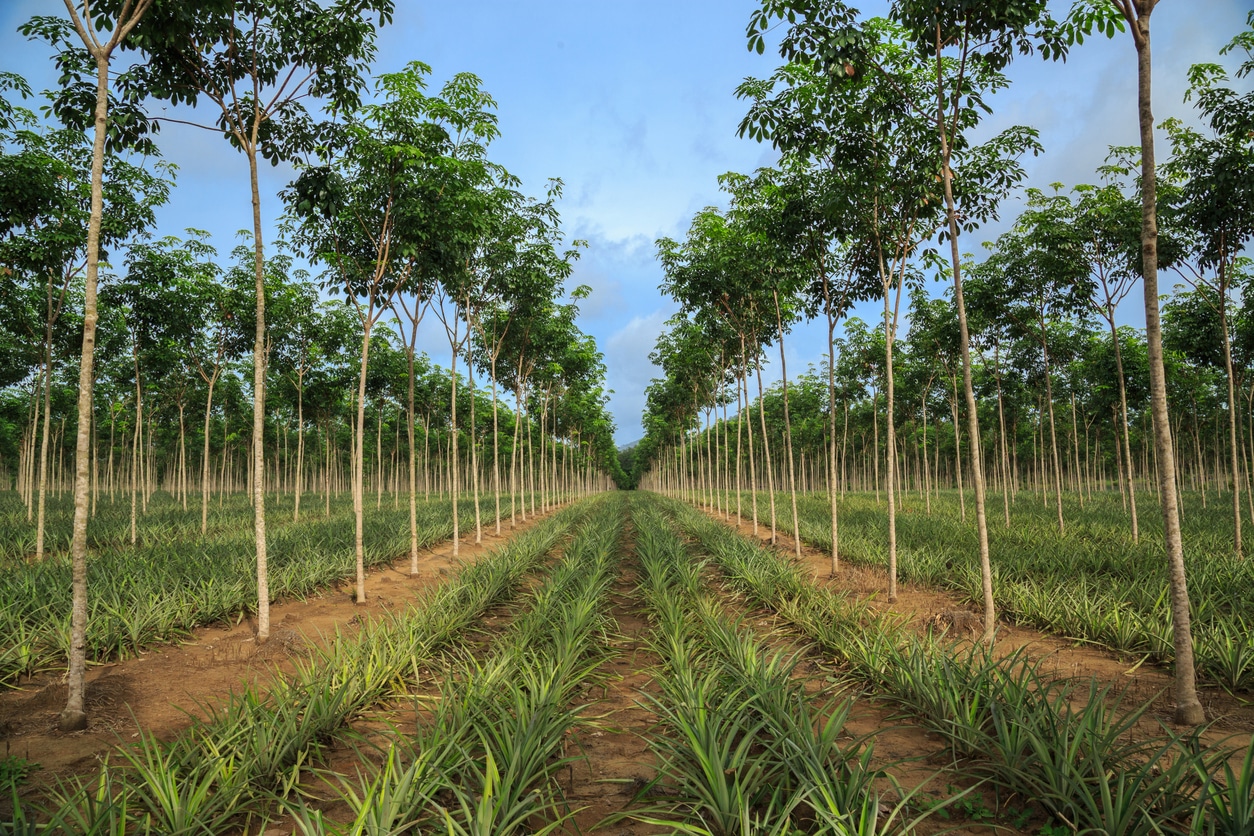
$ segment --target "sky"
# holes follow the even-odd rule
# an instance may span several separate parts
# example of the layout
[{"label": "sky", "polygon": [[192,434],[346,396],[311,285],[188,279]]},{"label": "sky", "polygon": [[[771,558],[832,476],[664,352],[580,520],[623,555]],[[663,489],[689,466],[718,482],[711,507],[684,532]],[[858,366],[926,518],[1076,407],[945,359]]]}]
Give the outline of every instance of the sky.
[{"label": "sky", "polygon": [[[725,205],[715,178],[726,171],[749,172],[776,159],[770,148],[735,135],[746,107],[733,94],[743,77],[768,75],[781,63],[777,54],[748,52],[743,30],[756,3],[743,0],[636,0],[614,3],[561,0],[461,0],[454,2],[398,0],[394,23],[380,32],[375,72],[393,71],[416,59],[433,67],[432,88],[457,72],[474,72],[497,102],[501,136],[490,148],[490,156],[522,180],[524,191],[541,197],[551,176],[566,183],[560,209],[568,238],[588,241],[569,285],[587,284],[593,291],[581,304],[580,327],[595,338],[605,357],[612,412],[620,445],[640,438],[645,386],[660,373],[647,358],[676,305],[657,290],[662,278],[653,243],[660,237],[682,238],[693,215],[707,205]],[[1025,163],[1031,185],[1091,183],[1109,145],[1137,145],[1135,52],[1128,33],[1111,41],[1099,36],[1074,49],[1065,64],[1019,57],[1008,71],[1012,84],[993,100],[994,112],[981,127],[989,135],[1017,123],[1038,128],[1046,153]],[[178,185],[159,219],[159,234],[181,233],[187,227],[208,230],[223,256],[237,243],[236,231],[251,226],[246,160],[214,133],[169,124],[159,138],[165,157],[179,166]],[[1167,0],[1153,13],[1154,119],[1192,116],[1183,98],[1189,64],[1219,60],[1217,51],[1244,27],[1250,0]],[[45,0],[0,0],[0,69],[23,73],[37,91],[56,82],[44,45],[27,42],[15,28],[34,14],[57,14],[62,5]],[[796,327],[784,344],[791,374],[817,361],[825,350],[825,326],[816,323]],[[262,172],[262,215],[271,228],[282,210],[277,194],[292,177],[291,168],[279,167]],[[963,239],[963,251],[979,252],[979,243],[1005,230],[1018,211],[1015,199],[1004,204],[1001,221]],[[428,318],[420,343],[437,361],[450,355],[438,322]],[[1120,314],[1130,324],[1143,324],[1138,291]],[[882,4],[863,3],[864,13],[882,13]],[[875,304],[854,313],[873,321]]]}]

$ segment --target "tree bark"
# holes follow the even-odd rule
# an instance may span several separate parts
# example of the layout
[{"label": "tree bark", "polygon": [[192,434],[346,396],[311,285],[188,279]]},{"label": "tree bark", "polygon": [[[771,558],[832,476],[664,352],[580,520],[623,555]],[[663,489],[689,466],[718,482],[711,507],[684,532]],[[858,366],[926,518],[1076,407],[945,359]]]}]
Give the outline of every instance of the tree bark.
[{"label": "tree bark", "polygon": [[787,455],[788,477],[793,527],[794,551],[797,558],[801,558],[801,545],[797,505],[793,447],[791,431],[788,388],[782,319],[777,288],[772,289],[780,341],[779,345],[783,393],[785,440]]},{"label": "tree bark", "polygon": [[[84,697],[85,691],[87,605],[87,569],[86,565],[88,508],[87,450],[93,399],[95,333],[98,320],[97,297],[100,234],[103,212],[103,164],[107,123],[109,57],[113,43],[120,40],[116,31],[107,50],[93,50],[97,68],[97,81],[91,173],[91,201],[88,233],[84,320],[78,391],[73,525],[71,542],[72,582],[71,632],[67,680],[67,704],[59,716],[58,727],[64,732],[83,730],[87,725]],[[78,19],[71,1],[67,0],[67,7],[85,41],[92,39]],[[144,3],[133,15],[136,21],[146,8]]]},{"label": "tree bark", "polygon": [[356,414],[353,451],[354,456],[352,493],[354,514],[355,588],[355,602],[360,605],[366,601],[364,574],[364,437],[365,405],[364,400],[368,367],[368,359],[373,323],[373,299],[367,315],[363,320],[363,338],[358,386],[356,396]]},{"label": "tree bark", "polygon": [[1174,695],[1176,701],[1175,720],[1179,724],[1200,725],[1206,718],[1197,695],[1189,605],[1177,497],[1176,471],[1167,400],[1160,313],[1158,301],[1158,270],[1154,128],[1151,101],[1152,66],[1150,40],[1150,17],[1157,0],[1114,0],[1131,25],[1138,61],[1138,111],[1142,158],[1142,267],[1147,347],[1150,371],[1150,394],[1161,509],[1164,521],[1164,544],[1170,572],[1170,590],[1175,658]]},{"label": "tree bark", "polygon": [[995,618],[985,501],[985,491],[977,407],[973,388],[969,330],[963,293],[959,244],[959,229],[953,187],[953,172],[951,166],[951,148],[945,126],[945,100],[941,78],[942,68],[940,60],[941,45],[939,23],[936,48],[937,66],[937,123],[942,156],[942,177],[951,250],[951,262],[960,335],[960,346],[963,368],[963,386],[966,402],[972,479],[975,495],[978,542],[984,608],[982,642],[990,646],[994,638]]}]

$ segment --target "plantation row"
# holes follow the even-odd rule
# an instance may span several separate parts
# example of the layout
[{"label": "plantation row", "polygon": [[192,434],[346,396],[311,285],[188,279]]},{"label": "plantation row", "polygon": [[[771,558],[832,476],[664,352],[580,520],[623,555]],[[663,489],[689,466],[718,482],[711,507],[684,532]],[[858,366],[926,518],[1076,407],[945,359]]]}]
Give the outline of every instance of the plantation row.
[{"label": "plantation row", "polygon": [[[367,489],[409,494],[412,521],[416,495],[493,497],[492,519],[499,525],[501,495],[571,496],[608,489],[617,469],[603,355],[577,319],[590,287],[567,285],[584,243],[568,239],[559,209],[564,184],[554,176],[535,197],[490,149],[501,133],[496,102],[474,73],[430,67],[407,51],[404,65],[376,66],[378,32],[397,16],[394,0],[300,0],[207,6],[148,0],[105,7],[74,0],[53,14],[29,16],[16,27],[55,68],[50,89],[35,91],[23,73],[45,75],[38,67],[0,67],[0,389],[0,491],[16,490],[35,534],[0,521],[6,555],[43,557],[66,546],[64,531],[48,532],[51,495],[73,496],[71,608],[64,731],[84,730],[86,658],[117,632],[88,622],[118,604],[89,581],[88,550],[111,547],[118,532],[91,535],[102,496],[128,495],[131,545],[153,494],[164,488],[186,509],[198,498],[205,536],[211,500],[240,491],[251,497],[257,641],[270,638],[270,598],[306,582],[270,573],[268,538],[273,536],[280,573],[287,564],[285,521],[268,528],[266,498],[290,494],[296,520],[302,494],[322,493],[328,518],[331,493],[351,494],[357,600],[364,600]],[[214,207],[216,221],[248,232],[225,259],[206,230],[169,225],[184,147],[163,147],[162,130],[176,105],[179,125],[200,128],[238,153],[238,203]],[[233,588],[206,607],[213,612],[239,607]],[[446,363],[435,363],[418,346],[447,345]],[[260,160],[281,168],[282,182],[263,177]],[[473,525],[480,534],[483,512],[476,501]],[[454,554],[462,520],[453,514]],[[411,522],[411,552],[421,534]]]},{"label": "plantation row", "polygon": [[[657,719],[647,736],[657,773],[631,804],[602,822],[605,827],[628,819],[677,832],[730,836],[743,833],[868,834],[902,832],[966,797],[982,779],[1014,802],[998,812],[1006,822],[1045,821],[1044,831],[1191,834],[1244,832],[1254,821],[1254,764],[1192,733],[1146,733],[1141,722],[1149,705],[1128,705],[1105,687],[1056,681],[1022,651],[1001,658],[984,648],[919,637],[895,621],[814,584],[799,566],[685,504],[643,494],[582,501],[512,539],[406,609],[366,623],[303,660],[292,677],[233,695],[169,743],[147,733],[106,761],[98,775],[63,783],[41,804],[18,806],[13,826],[32,833],[214,833],[284,822],[303,835],[428,833],[511,835],[560,828],[575,814],[565,797],[570,764],[587,755],[571,747],[571,735],[603,724],[587,686],[615,681],[606,665],[616,653],[607,595],[625,557],[619,539],[629,514],[640,568],[637,603],[649,621],[647,645],[659,662],[639,700]],[[936,800],[929,783],[899,787],[875,750],[875,735],[852,739],[845,727],[860,698],[810,693],[797,670],[796,640],[812,643],[850,679],[906,709],[916,722],[935,733],[961,772],[963,786]],[[414,723],[389,721],[355,776],[328,772],[321,764],[355,734],[351,725],[396,697],[417,698]],[[731,612],[739,598],[771,611],[786,628],[782,636],[762,636]],[[474,629],[499,605],[505,628]]]},{"label": "plantation row", "polygon": [[646,577],[640,588],[656,633],[651,646],[663,662],[656,679],[662,694],[652,700],[665,731],[653,741],[665,790],[657,796],[675,799],[662,808],[670,816],[649,815],[642,820],[689,833],[695,825],[712,834],[792,832],[788,826],[810,833],[870,833],[896,830],[912,793],[905,793],[885,816],[880,805],[884,797],[871,783],[884,775],[871,766],[874,741],[851,740],[843,727],[854,702],[848,698],[815,706],[793,673],[800,656],[768,649],[752,632],[730,618],[704,584],[702,561],[696,560],[657,506],[637,502],[633,519],[639,535],[638,552]]},{"label": "plantation row", "polygon": [[[1200,665],[1234,684],[1248,682],[1244,625],[1231,622],[1193,636],[1186,552],[1243,556],[1246,530],[1254,521],[1254,351],[1254,289],[1247,256],[1254,234],[1248,211],[1254,191],[1254,12],[1227,18],[1217,53],[1187,55],[1190,65],[1172,70],[1186,107],[1156,124],[1150,18],[1158,2],[1077,2],[1060,18],[1051,3],[891,1],[874,16],[841,1],[763,0],[748,15],[746,46],[779,56],[734,90],[744,109],[738,133],[769,147],[772,165],[718,175],[723,200],[694,214],[683,238],[657,240],[663,291],[677,307],[650,356],[661,372],[648,386],[644,438],[630,454],[633,484],[663,492],[788,491],[785,514],[799,543],[798,489],[881,494],[888,598],[897,597],[899,496],[917,493],[926,507],[947,488],[969,501],[975,537],[963,543],[978,562],[984,643],[993,643],[997,594],[1034,619],[1072,626],[1060,609],[1029,603],[1031,589],[994,590],[1017,570],[994,576],[990,522],[1029,487],[1048,499],[1059,536],[1077,521],[1064,492],[1081,499],[1118,492],[1131,540],[1161,525],[1159,587],[1125,620],[1088,604],[1089,590],[1078,589],[1079,621],[1095,622],[1093,632],[1161,658],[1170,633],[1178,723],[1198,725],[1206,720],[1195,682]],[[1139,144],[1113,146],[1093,173],[1068,169],[1053,183],[1031,182],[1032,158],[1046,152],[1038,125],[989,122],[995,105],[1010,102],[1011,62],[1064,59],[1093,36],[1126,33],[1135,45]],[[1184,489],[1227,507],[1225,539],[1184,537]],[[809,369],[788,368],[802,322],[822,331],[819,345],[803,346]],[[1123,77],[1130,77],[1132,52],[1123,44]]]},{"label": "plantation row", "polygon": [[[1155,557],[1162,537],[1152,530],[1137,543],[1130,539],[1115,499],[1098,497],[1071,509],[1072,524],[1065,536],[1056,532],[1051,509],[1021,500],[1012,526],[994,525],[990,530],[994,598],[1004,617],[1056,634],[1083,639],[1169,666],[1174,658],[1171,613],[1166,598],[1167,570]],[[1189,534],[1198,547],[1185,552],[1198,673],[1232,691],[1249,691],[1254,681],[1254,566],[1223,549],[1223,508],[1192,514]],[[978,605],[982,597],[980,569],[970,558],[976,551],[976,531],[962,519],[956,497],[945,495],[925,514],[916,509],[896,517],[900,577],[906,581],[952,590]],[[837,500],[838,534],[833,542],[830,498],[804,493],[796,498],[802,541],[827,553],[840,555],[832,569],[837,572],[840,560],[881,570],[887,563],[885,520],[882,504],[869,494],[851,494]],[[760,529],[770,530],[769,496],[719,493],[695,497],[716,513],[751,522],[756,501]],[[787,514],[789,496],[777,493],[774,500],[781,519]]]},{"label": "plantation row", "polygon": [[[356,632],[339,634],[327,647],[313,650],[291,679],[276,679],[265,694],[251,687],[231,696],[169,744],[146,732],[139,743],[121,748],[113,761],[107,760],[97,776],[60,784],[44,808],[28,810],[19,806],[15,824],[39,833],[118,834],[133,832],[180,834],[223,832],[269,814],[277,802],[291,802],[299,819],[313,816],[294,795],[318,760],[319,753],[336,737],[346,732],[346,723],[381,702],[415,684],[423,669],[443,650],[466,640],[468,630],[480,622],[490,608],[516,598],[523,577],[537,570],[570,529],[589,517],[589,503],[581,503],[537,524],[462,571],[453,580],[432,590],[408,609],[367,621]],[[580,526],[583,531],[603,528],[598,519]],[[369,796],[368,806],[380,802],[378,796]]]},{"label": "plantation row", "polygon": [[1205,744],[1193,731],[1147,734],[1136,726],[1151,704],[1131,705],[1095,681],[1087,686],[1054,679],[1022,650],[1002,657],[975,643],[966,649],[929,638],[920,638],[894,621],[813,584],[795,564],[735,533],[689,506],[670,501],[664,507],[721,570],[729,583],[756,604],[770,610],[846,667],[851,675],[905,707],[916,720],[940,736],[966,773],[1040,805],[1055,825],[1069,832],[1136,833],[1238,833],[1254,824],[1254,749],[1248,749],[1240,766],[1233,768],[1230,747]]},{"label": "plantation row", "polygon": [[[149,645],[187,635],[195,627],[237,617],[255,611],[257,588],[248,506],[238,502],[230,512],[223,512],[221,529],[211,537],[201,537],[198,531],[146,518],[141,546],[114,545],[101,548],[88,562],[88,580],[93,589],[88,617],[88,659],[102,661],[134,655]],[[13,564],[0,580],[0,684],[63,664],[68,655],[72,560],[64,554],[38,562]],[[350,510],[341,506],[336,516],[289,522],[270,531],[270,593],[273,598],[303,597],[352,575],[354,568],[354,534]],[[366,567],[387,564],[410,552],[411,538],[408,509],[373,509],[365,515],[364,560]],[[434,501],[416,506],[417,549],[425,549],[449,538],[453,531],[451,502]],[[476,519],[472,501],[464,499],[457,505],[463,528],[470,528]]]},{"label": "plantation row", "polygon": [[[177,499],[165,492],[157,492],[150,498],[148,510],[136,519],[136,542],[145,546],[161,543],[170,544],[235,532],[250,525],[253,511],[245,493],[221,494],[209,503],[207,524],[202,536],[200,515],[183,509]],[[0,492],[0,562],[23,562],[35,555],[36,527],[17,495],[11,492]],[[131,515],[128,503],[115,503],[106,501],[96,508],[86,542],[92,551],[131,545]],[[72,534],[73,503],[67,498],[49,497],[45,533],[45,551],[52,555],[68,553]],[[267,496],[268,507],[273,511],[272,531],[293,521],[291,498],[278,493]],[[313,509],[312,518],[341,516],[352,509],[347,495],[330,496],[325,511],[318,496],[319,505]]]},{"label": "plantation row", "polygon": [[[1162,546],[1158,536],[1132,543],[1111,500],[1075,513],[1068,533],[1060,537],[1046,514],[1018,514],[1014,526],[989,529],[995,599],[1003,616],[1053,633],[1089,640],[1169,666],[1174,657],[1171,616],[1166,596],[1168,568],[1155,558]],[[1223,535],[1212,529],[1198,531],[1185,554],[1198,674],[1231,690],[1250,690],[1254,682],[1254,566],[1222,547]],[[975,532],[960,520],[951,500],[933,516],[910,514],[897,517],[902,579],[957,591],[972,603],[981,601],[981,577],[969,556],[975,552]],[[845,499],[840,505],[839,554],[853,562],[882,568],[886,559],[883,513],[868,496]],[[799,497],[802,539],[829,552],[832,548],[830,509],[826,497]]]}]

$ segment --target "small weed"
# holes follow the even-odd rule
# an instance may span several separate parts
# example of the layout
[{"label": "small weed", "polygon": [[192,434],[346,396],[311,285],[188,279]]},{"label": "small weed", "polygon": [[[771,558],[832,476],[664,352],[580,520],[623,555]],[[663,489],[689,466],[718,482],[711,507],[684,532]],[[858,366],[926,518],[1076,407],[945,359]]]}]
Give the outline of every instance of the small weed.
[{"label": "small weed", "polygon": [[22,757],[10,754],[6,754],[0,761],[0,786],[10,785],[17,787],[24,783],[32,773],[40,768],[39,764]]}]

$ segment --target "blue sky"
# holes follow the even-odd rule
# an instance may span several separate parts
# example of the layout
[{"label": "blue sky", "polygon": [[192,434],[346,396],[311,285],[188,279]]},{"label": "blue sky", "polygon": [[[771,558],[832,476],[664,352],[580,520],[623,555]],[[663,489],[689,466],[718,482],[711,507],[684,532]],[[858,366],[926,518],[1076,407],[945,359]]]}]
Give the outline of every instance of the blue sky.
[{"label": "blue sky", "polygon": [[[475,72],[498,102],[502,134],[491,154],[538,196],[549,177],[561,177],[567,185],[561,207],[568,236],[589,241],[572,282],[590,285],[594,293],[582,303],[581,324],[605,352],[619,442],[638,439],[644,387],[657,372],[646,359],[664,322],[676,308],[656,290],[661,278],[652,243],[660,236],[681,237],[695,211],[722,202],[715,177],[728,170],[748,171],[772,161],[770,149],[734,135],[744,109],[732,93],[743,76],[769,74],[779,62],[771,51],[761,57],[745,49],[744,26],[755,3],[742,0],[635,0],[629,3],[464,1],[454,3],[399,0],[394,24],[380,32],[377,71],[390,71],[416,59],[433,66],[435,86],[455,72]],[[995,100],[987,131],[1023,123],[1040,129],[1046,155],[1026,162],[1032,184],[1090,182],[1109,145],[1137,143],[1135,52],[1125,33],[1111,42],[1098,37],[1077,48],[1065,65],[1021,57],[1011,68],[1012,86]],[[221,253],[231,250],[236,230],[250,226],[246,163],[216,135],[171,125],[161,135],[165,156],[180,166],[179,186],[161,218],[162,234],[195,227],[210,231]],[[1190,115],[1182,101],[1188,64],[1217,60],[1216,51],[1244,26],[1248,2],[1166,0],[1154,14],[1155,118]],[[57,14],[62,6],[49,0],[2,0],[0,15],[0,68],[24,73],[38,90],[56,80],[42,45],[26,43],[14,28],[33,14]],[[790,371],[803,369],[824,351],[824,327],[800,326],[786,343]],[[276,194],[291,174],[280,167],[263,173],[263,217],[273,222],[281,208]],[[424,347],[436,358],[449,355],[438,323],[428,319]],[[970,251],[1005,227],[1005,220],[963,244]],[[1134,325],[1142,322],[1138,294],[1123,315]],[[1016,209],[1008,204],[1002,218],[1013,219]],[[866,3],[863,11],[880,12],[879,4]],[[874,318],[874,304],[860,315]]]}]

